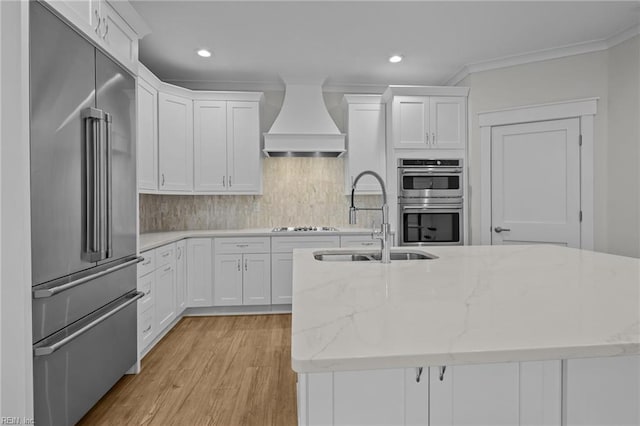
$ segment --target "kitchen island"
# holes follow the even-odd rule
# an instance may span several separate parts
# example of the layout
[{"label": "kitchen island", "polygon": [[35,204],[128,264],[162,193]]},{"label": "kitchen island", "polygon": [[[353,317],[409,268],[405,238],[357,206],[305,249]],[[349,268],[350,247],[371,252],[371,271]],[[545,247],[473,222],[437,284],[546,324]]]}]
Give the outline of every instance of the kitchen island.
[{"label": "kitchen island", "polygon": [[390,263],[317,261],[311,249],[294,251],[293,292],[292,367],[299,375],[299,416],[301,424],[365,424],[373,421],[382,424],[559,424],[564,415],[566,425],[579,418],[584,405],[590,405],[589,394],[581,399],[577,385],[589,383],[581,377],[579,360],[575,368],[565,360],[584,358],[620,361],[623,367],[605,367],[607,379],[615,379],[617,368],[628,381],[618,393],[616,412],[638,422],[640,331],[640,260],[555,246],[461,246],[455,247],[429,247],[423,251],[438,257],[430,260],[397,261]]}]

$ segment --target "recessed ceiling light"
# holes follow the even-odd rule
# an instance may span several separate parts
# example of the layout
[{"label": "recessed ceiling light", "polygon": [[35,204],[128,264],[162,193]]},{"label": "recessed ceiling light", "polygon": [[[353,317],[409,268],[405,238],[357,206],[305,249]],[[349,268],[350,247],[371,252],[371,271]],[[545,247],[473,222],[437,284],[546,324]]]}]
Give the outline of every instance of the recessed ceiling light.
[{"label": "recessed ceiling light", "polygon": [[401,55],[394,55],[390,57],[389,58],[389,62],[394,63],[398,63],[402,61],[403,60],[403,56]]},{"label": "recessed ceiling light", "polygon": [[197,49],[197,54],[202,57],[207,58],[212,56],[210,55],[212,55],[210,51],[206,49],[199,49],[198,51]]}]

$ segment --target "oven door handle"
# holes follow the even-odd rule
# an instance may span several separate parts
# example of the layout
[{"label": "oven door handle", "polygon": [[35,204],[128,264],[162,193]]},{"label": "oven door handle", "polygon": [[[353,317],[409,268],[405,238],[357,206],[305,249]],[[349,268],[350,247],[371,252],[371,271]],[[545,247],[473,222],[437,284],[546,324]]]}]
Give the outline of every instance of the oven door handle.
[{"label": "oven door handle", "polygon": [[454,174],[460,174],[463,172],[462,168],[426,168],[424,169],[402,169],[401,172],[404,175],[433,175]]},{"label": "oven door handle", "polygon": [[443,209],[450,210],[462,210],[462,204],[431,204],[429,205],[405,205],[401,206],[402,210],[445,210]]}]

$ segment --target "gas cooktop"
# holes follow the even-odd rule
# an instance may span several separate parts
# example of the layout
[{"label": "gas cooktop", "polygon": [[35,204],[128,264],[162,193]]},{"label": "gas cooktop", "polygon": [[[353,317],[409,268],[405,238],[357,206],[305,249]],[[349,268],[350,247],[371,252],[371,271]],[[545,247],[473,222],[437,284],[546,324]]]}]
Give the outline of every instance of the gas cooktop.
[{"label": "gas cooktop", "polygon": [[339,230],[334,227],[326,227],[304,226],[298,226],[294,227],[277,227],[273,228],[272,232],[334,232]]}]

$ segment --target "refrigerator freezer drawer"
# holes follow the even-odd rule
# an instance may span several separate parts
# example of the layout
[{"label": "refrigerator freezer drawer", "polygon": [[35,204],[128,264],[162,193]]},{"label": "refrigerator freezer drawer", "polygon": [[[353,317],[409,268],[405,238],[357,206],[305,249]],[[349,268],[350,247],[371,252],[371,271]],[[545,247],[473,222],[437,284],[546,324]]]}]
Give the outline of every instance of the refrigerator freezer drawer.
[{"label": "refrigerator freezer drawer", "polygon": [[59,332],[34,347],[34,408],[36,425],[73,425],[111,388],[136,361],[137,335],[136,325],[137,299],[142,295],[132,292],[66,329]]},{"label": "refrigerator freezer drawer", "polygon": [[[33,298],[33,344],[58,331],[127,293],[136,289],[136,263],[134,262],[127,267],[97,278],[55,294],[50,297]],[[61,284],[53,282],[42,286],[34,287],[34,292],[46,288]],[[89,277],[95,274],[99,268],[95,268],[89,273],[82,273]],[[69,278],[75,280],[84,278],[80,276]],[[106,270],[114,267],[105,265]]]}]

